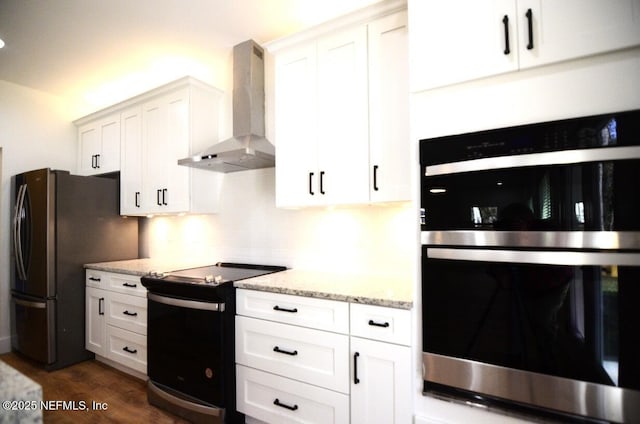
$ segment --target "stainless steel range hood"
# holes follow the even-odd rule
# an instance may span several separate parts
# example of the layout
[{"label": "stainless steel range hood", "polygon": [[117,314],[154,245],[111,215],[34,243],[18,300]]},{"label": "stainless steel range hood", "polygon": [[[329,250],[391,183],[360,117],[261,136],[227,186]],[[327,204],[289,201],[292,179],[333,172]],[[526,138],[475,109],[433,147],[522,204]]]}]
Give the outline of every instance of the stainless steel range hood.
[{"label": "stainless steel range hood", "polygon": [[265,137],[265,103],[264,80],[264,50],[251,39],[235,46],[233,50],[233,137],[213,145],[207,149],[188,158],[178,160],[177,164],[226,173],[253,169],[275,167],[275,148]]}]

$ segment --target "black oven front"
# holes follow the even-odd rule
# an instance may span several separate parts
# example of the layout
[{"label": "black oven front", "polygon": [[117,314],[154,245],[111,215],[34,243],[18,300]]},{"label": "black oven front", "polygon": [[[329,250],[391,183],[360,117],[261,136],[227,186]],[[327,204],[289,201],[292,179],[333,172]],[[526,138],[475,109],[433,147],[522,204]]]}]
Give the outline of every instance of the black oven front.
[{"label": "black oven front", "polygon": [[424,140],[420,144],[421,167],[423,340],[424,391],[482,399],[490,403],[579,419],[618,422],[640,421],[640,273],[640,111],[633,111]]}]

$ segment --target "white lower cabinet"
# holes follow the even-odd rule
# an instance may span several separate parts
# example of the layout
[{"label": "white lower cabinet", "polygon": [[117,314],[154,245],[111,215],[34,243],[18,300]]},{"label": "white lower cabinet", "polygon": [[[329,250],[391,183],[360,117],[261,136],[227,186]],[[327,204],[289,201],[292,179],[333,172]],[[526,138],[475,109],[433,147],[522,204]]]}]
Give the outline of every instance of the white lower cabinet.
[{"label": "white lower cabinet", "polygon": [[236,365],[237,407],[242,413],[269,423],[316,423],[320,424],[339,423],[347,423],[349,419],[349,398],[347,394],[337,392],[240,365]]},{"label": "white lower cabinet", "polygon": [[351,337],[351,354],[354,371],[351,383],[351,423],[374,424],[392,424],[411,423],[413,413],[412,406],[411,375],[411,347],[364,339],[357,337]]},{"label": "white lower cabinet", "polygon": [[94,270],[86,270],[86,330],[85,339],[86,349],[93,352],[97,355],[111,360],[119,364],[144,374],[147,374],[147,308],[146,289],[141,285],[140,278],[135,276]]},{"label": "white lower cabinet", "polygon": [[352,362],[351,397],[351,424],[411,424],[413,414],[411,380],[411,311],[370,305],[351,304],[350,313],[350,345]]},{"label": "white lower cabinet", "polygon": [[269,423],[377,423],[410,424],[413,416],[411,382],[410,311],[397,309],[258,291],[237,289],[236,339],[236,378],[237,410],[248,416]]}]

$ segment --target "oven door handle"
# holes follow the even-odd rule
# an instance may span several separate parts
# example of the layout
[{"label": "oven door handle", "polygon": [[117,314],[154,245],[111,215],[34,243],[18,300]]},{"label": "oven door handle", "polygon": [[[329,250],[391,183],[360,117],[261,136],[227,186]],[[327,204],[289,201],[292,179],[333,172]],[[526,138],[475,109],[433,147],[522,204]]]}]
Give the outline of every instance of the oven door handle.
[{"label": "oven door handle", "polygon": [[610,147],[568,150],[494,157],[467,160],[456,162],[425,166],[424,171],[425,177],[458,173],[510,168],[534,166],[559,165],[579,163],[636,159],[640,159],[640,146],[621,146],[617,147]]},{"label": "oven door handle", "polygon": [[172,306],[194,309],[219,312],[224,312],[225,308],[225,304],[223,301],[222,303],[206,302],[194,300],[181,299],[170,297],[162,296],[149,292],[147,296],[149,300],[160,303]]},{"label": "oven door handle", "polygon": [[558,251],[479,249],[435,248],[426,248],[426,257],[434,259],[441,259],[488,262],[527,263],[536,264],[578,266],[585,265],[600,265],[604,264],[626,266],[638,266],[640,262],[640,253],[616,253],[594,252]]}]

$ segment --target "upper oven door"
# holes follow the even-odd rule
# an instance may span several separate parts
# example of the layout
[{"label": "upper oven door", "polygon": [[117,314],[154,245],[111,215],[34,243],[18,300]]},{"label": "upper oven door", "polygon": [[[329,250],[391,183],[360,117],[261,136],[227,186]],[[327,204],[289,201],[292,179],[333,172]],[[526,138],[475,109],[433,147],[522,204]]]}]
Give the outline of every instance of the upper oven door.
[{"label": "upper oven door", "polygon": [[460,245],[582,249],[635,249],[639,243],[640,220],[636,218],[640,205],[640,188],[635,182],[640,181],[640,130],[635,122],[640,120],[640,112],[558,123],[543,124],[421,141],[421,179],[422,239],[423,245]]}]

